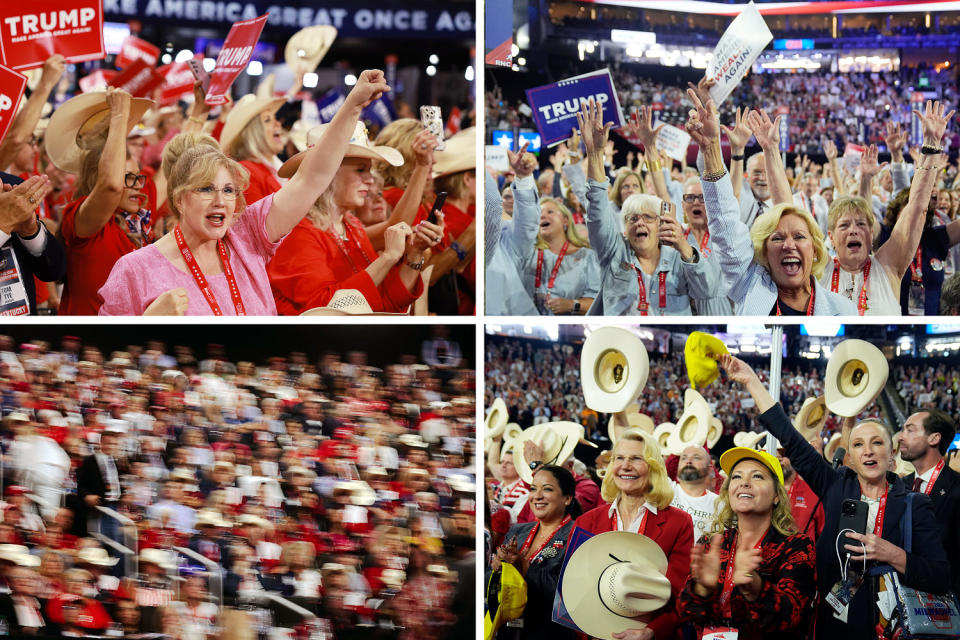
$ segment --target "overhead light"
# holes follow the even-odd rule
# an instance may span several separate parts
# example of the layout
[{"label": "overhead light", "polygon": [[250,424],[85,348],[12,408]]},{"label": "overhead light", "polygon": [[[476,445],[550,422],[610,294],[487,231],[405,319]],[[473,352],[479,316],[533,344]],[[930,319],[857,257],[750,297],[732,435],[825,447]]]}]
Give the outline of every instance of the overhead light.
[{"label": "overhead light", "polygon": [[303,86],[306,88],[315,88],[318,84],[319,75],[313,72],[309,72],[304,75],[303,82]]},{"label": "overhead light", "polygon": [[469,82],[473,82],[475,78],[475,74],[474,69],[472,65],[468,65],[464,74],[465,80]]},{"label": "overhead light", "polygon": [[439,57],[435,54],[431,54],[428,59],[430,63],[434,65],[438,64],[439,60]]},{"label": "overhead light", "polygon": [[163,64],[167,64],[173,61],[173,60],[172,56],[168,53],[164,53],[161,57],[161,61]]},{"label": "overhead light", "polygon": [[184,49],[177,53],[175,60],[177,62],[186,62],[194,57],[194,52],[190,50]]},{"label": "overhead light", "polygon": [[516,57],[519,53],[520,49],[516,43],[512,44],[511,45],[511,57]]},{"label": "overhead light", "polygon": [[517,64],[522,67],[522,66],[526,66],[527,60],[523,57],[518,57],[517,60]]},{"label": "overhead light", "polygon": [[247,74],[251,76],[260,76],[263,71],[263,64],[259,61],[254,60],[250,61],[247,67]]},{"label": "overhead light", "polygon": [[215,69],[216,63],[215,59],[211,58],[203,58],[203,68],[209,73]]},{"label": "overhead light", "polygon": [[428,76],[432,77],[436,75],[437,71],[436,67],[432,65],[428,65],[430,66],[427,66],[425,71]]},{"label": "overhead light", "polygon": [[347,74],[344,78],[344,82],[346,86],[351,86],[355,85],[357,81],[357,77],[353,74]]}]

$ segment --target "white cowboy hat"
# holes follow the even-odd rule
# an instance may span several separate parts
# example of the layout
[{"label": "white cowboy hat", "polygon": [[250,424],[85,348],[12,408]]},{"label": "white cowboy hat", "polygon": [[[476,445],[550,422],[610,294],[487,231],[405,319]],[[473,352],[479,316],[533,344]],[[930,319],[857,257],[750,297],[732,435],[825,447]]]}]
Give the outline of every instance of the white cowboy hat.
[{"label": "white cowboy hat", "polygon": [[265,529],[272,530],[273,526],[270,521],[254,514],[245,513],[240,515],[236,520],[236,523],[241,526],[246,525],[251,525],[260,527]]},{"label": "white cowboy hat", "polygon": [[406,575],[403,570],[395,569],[384,569],[380,576],[380,580],[390,587],[399,589],[405,581]]},{"label": "white cowboy hat", "polygon": [[607,532],[592,537],[578,547],[568,560],[562,583],[563,602],[575,624],[587,635],[598,638],[612,639],[613,632],[646,627],[646,623],[639,617],[662,608],[669,600],[671,593],[670,581],[665,576],[669,562],[660,546],[648,537],[628,532]]},{"label": "white cowboy hat", "polygon": [[[516,423],[508,423],[504,431],[500,451],[500,461],[502,462],[505,455],[508,453],[512,454],[515,441],[523,432],[522,428]],[[493,448],[493,441],[486,438],[485,443],[488,448]]]},{"label": "white cowboy hat", "polygon": [[251,120],[265,112],[274,113],[285,103],[285,98],[257,97],[252,94],[247,94],[237,101],[229,113],[223,128],[220,139],[221,148],[226,152]]},{"label": "white cowboy hat", "polygon": [[[106,91],[96,91],[76,96],[59,106],[53,113],[48,124],[45,139],[46,150],[53,164],[62,171],[75,174],[80,172],[84,149],[83,140],[91,135],[96,135],[105,130],[110,111],[106,98]],[[138,123],[145,112],[155,103],[151,100],[142,98],[131,98],[127,122]]]},{"label": "white cowboy hat", "polygon": [[196,522],[196,526],[210,526],[224,528],[229,528],[233,526],[233,523],[223,518],[223,517],[219,512],[214,509],[203,509],[198,512]]},{"label": "white cowboy hat", "polygon": [[824,448],[824,456],[828,462],[832,462],[835,454],[841,444],[841,432],[836,432],[832,434]]},{"label": "white cowboy hat", "polygon": [[447,482],[451,489],[454,491],[471,494],[475,493],[476,489],[475,481],[461,474],[454,474],[447,477]]},{"label": "white cowboy hat", "polygon": [[793,423],[798,432],[808,441],[813,437],[820,434],[826,421],[827,415],[824,396],[821,395],[815,398],[806,398],[798,413],[795,417]]},{"label": "white cowboy hat", "polygon": [[374,312],[362,292],[355,289],[339,289],[334,294],[326,306],[309,309],[300,314],[304,316],[338,316],[361,315],[405,315],[401,314],[382,312]]},{"label": "white cowboy hat", "polygon": [[653,435],[664,455],[668,455],[667,450],[672,433],[676,430],[676,424],[667,422],[668,423],[662,423],[655,428]]},{"label": "white cowboy hat", "polygon": [[879,348],[869,342],[856,339],[849,339],[842,342],[835,347],[829,359],[824,379],[825,395],[825,405],[835,414],[846,417],[854,417],[873,402],[885,385],[889,374],[888,362]]},{"label": "white cowboy hat", "polygon": [[763,439],[769,434],[765,431],[761,433],[742,431],[734,434],[733,440],[735,447],[756,448]]},{"label": "white cowboy hat", "polygon": [[173,552],[151,547],[142,550],[139,556],[140,563],[149,563],[154,564],[165,570],[171,570],[176,568],[177,566]]},{"label": "white cowboy hat", "polygon": [[493,438],[502,434],[509,420],[508,411],[503,399],[498,397],[494,401],[488,411],[485,422],[485,434],[487,438]]},{"label": "white cowboy hat", "polygon": [[119,558],[113,558],[101,547],[85,547],[78,553],[77,558],[78,562],[101,566],[114,566],[119,562]]},{"label": "white cowboy hat", "polygon": [[40,566],[40,557],[31,555],[28,548],[24,545],[10,544],[0,544],[0,559],[16,564],[20,566],[31,567]]},{"label": "white cowboy hat", "polygon": [[288,41],[284,50],[284,56],[286,64],[296,71],[299,65],[306,72],[313,72],[329,50],[337,36],[338,31],[335,27],[326,25],[314,25],[302,29],[294,34]]},{"label": "white cowboy hat", "polygon": [[679,455],[687,446],[704,446],[710,433],[712,413],[708,404],[700,393],[691,388],[685,391],[684,398],[684,409],[673,430],[667,442],[667,449],[669,453]]},{"label": "white cowboy hat", "polygon": [[708,432],[706,443],[706,448],[711,449],[716,445],[723,433],[723,425],[720,419],[713,416],[710,421],[710,426]]},{"label": "white cowboy hat", "polygon": [[634,401],[625,411],[613,414],[608,422],[608,436],[612,445],[616,443],[621,433],[628,428],[639,428],[651,434],[655,431],[655,425],[652,418],[648,415],[640,412],[640,404]]},{"label": "white cowboy hat", "polygon": [[[355,129],[344,157],[365,158],[384,161],[393,166],[400,166],[404,164],[402,153],[393,147],[382,145],[374,145],[363,122],[357,122]],[[307,134],[307,150],[298,153],[287,160],[278,171],[279,178],[291,178],[297,170],[310,148],[317,145],[322,138],[329,124],[323,124],[309,130]]]},{"label": "white cowboy hat", "polygon": [[398,438],[399,442],[409,447],[420,448],[426,448],[429,446],[418,433],[403,433]]},{"label": "white cowboy hat", "polygon": [[361,506],[369,506],[374,504],[377,499],[376,493],[366,482],[359,480],[351,480],[347,481],[337,481],[334,487],[335,490],[348,490],[351,494],[351,504]]},{"label": "white cowboy hat", "polygon": [[645,346],[638,336],[628,330],[618,327],[602,327],[593,330],[584,342],[581,353],[581,381],[585,404],[596,412],[614,413],[623,411],[636,399],[646,382],[649,371],[649,360]]},{"label": "white cowboy hat", "polygon": [[542,463],[561,465],[570,457],[579,441],[583,438],[584,432],[583,425],[571,422],[559,421],[538,424],[523,431],[521,435],[513,442],[513,461],[519,475],[528,484],[532,482],[532,473],[524,454],[524,443],[529,440],[538,443],[544,450]]},{"label": "white cowboy hat", "polygon": [[444,150],[434,152],[435,162],[433,169],[433,177],[436,178],[447,175],[476,169],[476,163],[477,135],[475,127],[469,127],[446,140]]}]

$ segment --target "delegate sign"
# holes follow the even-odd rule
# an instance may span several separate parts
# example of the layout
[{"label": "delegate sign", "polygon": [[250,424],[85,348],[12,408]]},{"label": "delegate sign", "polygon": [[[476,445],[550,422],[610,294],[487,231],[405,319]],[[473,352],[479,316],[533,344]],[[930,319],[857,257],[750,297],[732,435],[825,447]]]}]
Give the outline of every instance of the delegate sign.
[{"label": "delegate sign", "polygon": [[236,77],[244,70],[252,55],[254,47],[258,40],[268,17],[266,14],[252,20],[248,20],[234,23],[229,32],[217,59],[215,68],[211,75],[211,80],[205,99],[206,104],[214,106],[224,104],[228,101],[227,94]]},{"label": "delegate sign", "polygon": [[0,5],[0,55],[5,65],[13,69],[22,71],[42,66],[45,60],[55,54],[62,54],[69,63],[105,58],[103,39],[103,20],[100,0],[39,0],[32,2],[16,2],[12,0],[4,0]]},{"label": "delegate sign", "polygon": [[588,102],[591,97],[602,105],[604,122],[614,122],[614,130],[625,125],[615,88],[609,70],[604,69],[535,88],[526,90],[527,101],[533,112],[533,116],[544,145],[551,146],[570,137],[572,129],[578,127],[576,115],[581,110],[581,104]]},{"label": "delegate sign", "polygon": [[20,102],[25,90],[27,79],[24,75],[0,65],[0,140],[3,140],[19,107]]},{"label": "delegate sign", "polygon": [[716,83],[710,90],[710,96],[718,106],[729,96],[742,79],[766,46],[773,40],[773,36],[756,6],[751,1],[746,7],[731,23],[719,41],[709,62],[706,71],[706,77],[714,79]]}]

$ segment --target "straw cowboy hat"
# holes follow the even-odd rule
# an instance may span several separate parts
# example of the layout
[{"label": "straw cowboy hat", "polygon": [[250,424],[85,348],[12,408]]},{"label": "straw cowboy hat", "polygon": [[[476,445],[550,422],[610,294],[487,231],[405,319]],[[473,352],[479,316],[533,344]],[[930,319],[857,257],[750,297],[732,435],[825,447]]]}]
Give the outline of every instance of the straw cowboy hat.
[{"label": "straw cowboy hat", "polygon": [[755,448],[767,437],[768,432],[764,431],[759,433],[743,431],[735,434],[733,438],[734,445],[737,447],[748,448]]},{"label": "straw cowboy hat", "polygon": [[40,558],[30,554],[29,550],[25,545],[9,544],[0,544],[0,559],[7,561],[20,566],[29,567],[35,567],[41,564]]},{"label": "straw cowboy hat", "polygon": [[298,67],[307,72],[313,72],[329,50],[339,33],[335,27],[324,25],[314,25],[300,30],[289,39],[284,50],[284,56],[286,64],[296,71]]},{"label": "straw cowboy hat", "polygon": [[101,547],[85,547],[77,554],[77,561],[98,566],[114,566],[119,562],[119,558],[113,558]]},{"label": "straw cowboy hat", "polygon": [[756,460],[771,470],[778,479],[781,485],[783,484],[783,473],[781,465],[776,457],[763,451],[748,447],[733,447],[720,456],[720,466],[724,473],[729,476],[732,470],[741,460],[748,459]]},{"label": "straw cowboy hat", "polygon": [[[45,137],[47,153],[55,166],[62,171],[75,174],[80,173],[84,149],[84,140],[105,131],[110,114],[110,110],[106,98],[106,91],[95,91],[76,96],[63,104],[54,111],[50,119]],[[155,102],[144,98],[131,98],[127,122],[137,123]]]},{"label": "straw cowboy hat", "polygon": [[819,436],[826,421],[827,415],[824,395],[814,398],[806,398],[798,413],[795,417],[793,423],[798,432],[808,441],[815,436]]},{"label": "straw cowboy hat", "polygon": [[729,353],[725,344],[715,336],[702,332],[694,331],[689,336],[685,344],[684,355],[688,375],[692,388],[707,386],[719,376],[719,371],[716,356]]},{"label": "straw cowboy hat", "polygon": [[850,339],[842,342],[835,347],[828,362],[825,377],[825,403],[832,413],[845,417],[855,417],[876,399],[886,383],[889,371],[888,363],[882,352],[872,343],[856,339]]},{"label": "straw cowboy hat", "polygon": [[519,475],[527,484],[532,483],[532,472],[524,454],[524,442],[529,441],[537,443],[544,449],[542,463],[561,465],[570,457],[579,441],[583,438],[584,430],[582,425],[571,422],[558,421],[538,424],[523,431],[519,437],[513,441],[513,461]]},{"label": "straw cowboy hat", "polygon": [[476,169],[476,153],[477,135],[475,127],[469,127],[446,140],[444,150],[434,152],[435,162],[433,168],[433,177],[437,178],[443,176]]},{"label": "straw cowboy hat", "polygon": [[653,420],[649,415],[641,413],[639,403],[634,402],[624,411],[613,414],[608,422],[608,436],[612,445],[616,443],[621,433],[628,428],[640,428],[648,433],[653,434],[655,427]]},{"label": "straw cowboy hat", "polygon": [[606,532],[590,538],[574,551],[568,559],[561,586],[563,602],[575,624],[586,634],[593,637],[611,639],[614,632],[646,627],[646,623],[637,617],[656,611],[666,604],[671,595],[670,583],[665,575],[668,564],[666,556],[658,544],[646,536],[627,532]]},{"label": "straw cowboy hat", "polygon": [[[402,153],[393,147],[382,145],[374,145],[363,122],[357,122],[344,158],[364,158],[383,161],[393,166],[400,166],[404,164]],[[289,158],[278,170],[278,175],[282,178],[289,178],[293,176],[302,162],[309,149],[317,145],[323,136],[329,124],[323,124],[309,130],[307,134],[307,149]]]},{"label": "straw cowboy hat", "polygon": [[307,138],[309,126],[304,120],[300,119],[294,122],[288,134],[288,138],[294,145],[298,152],[304,151],[308,148],[307,143]]},{"label": "straw cowboy hat", "polygon": [[669,455],[667,449],[671,436],[676,428],[676,424],[667,422],[661,424],[656,427],[653,433],[654,438],[660,447],[664,455]]},{"label": "straw cowboy hat", "polygon": [[247,94],[237,101],[228,114],[220,139],[222,149],[227,150],[251,120],[265,112],[274,113],[285,103],[285,98],[259,97],[253,94]]},{"label": "straw cowboy hat", "polygon": [[380,312],[374,312],[362,292],[355,289],[341,289],[336,291],[326,306],[309,309],[300,314],[304,316],[340,316],[363,315],[405,315],[396,313]]},{"label": "straw cowboy hat", "polygon": [[493,402],[487,414],[485,424],[485,434],[486,438],[495,438],[503,433],[508,422],[508,411],[503,399],[498,397]]},{"label": "straw cowboy hat", "polygon": [[708,404],[700,393],[691,388],[685,391],[684,400],[684,410],[677,422],[676,427],[669,436],[666,449],[671,453],[678,455],[688,446],[704,446],[711,431],[712,413]]},{"label": "straw cowboy hat", "polygon": [[[512,454],[514,446],[516,440],[523,432],[522,428],[516,423],[508,423],[504,431],[500,451],[500,461],[502,462],[506,454]],[[493,439],[485,439],[485,444],[488,449],[493,447]]]},{"label": "straw cowboy hat", "polygon": [[615,413],[624,410],[636,399],[646,382],[649,371],[649,360],[645,346],[638,336],[628,330],[618,327],[602,327],[592,331],[583,344],[581,355],[581,383],[586,406],[598,412]]},{"label": "straw cowboy hat", "polygon": [[713,448],[719,440],[723,433],[723,425],[720,419],[713,416],[711,419],[705,446],[709,449]]}]

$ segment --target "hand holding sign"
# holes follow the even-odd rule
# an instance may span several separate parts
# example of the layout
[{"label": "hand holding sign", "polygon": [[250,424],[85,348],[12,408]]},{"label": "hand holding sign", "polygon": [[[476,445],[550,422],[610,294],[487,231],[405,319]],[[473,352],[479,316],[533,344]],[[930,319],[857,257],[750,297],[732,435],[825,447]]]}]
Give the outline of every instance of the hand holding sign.
[{"label": "hand holding sign", "polygon": [[764,151],[770,151],[779,152],[780,132],[780,122],[782,114],[777,116],[772,122],[765,110],[752,110],[747,116],[749,125],[753,132],[758,143]]},{"label": "hand holding sign", "polygon": [[66,62],[64,56],[60,54],[56,54],[51,56],[44,62],[40,79],[37,90],[44,90],[48,91],[52,90],[59,81],[65,70]]},{"label": "hand holding sign", "polygon": [[354,87],[347,97],[347,101],[361,108],[365,108],[375,101],[380,99],[383,94],[391,90],[385,79],[383,70],[375,70],[366,70],[361,73]]}]

